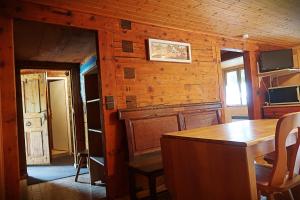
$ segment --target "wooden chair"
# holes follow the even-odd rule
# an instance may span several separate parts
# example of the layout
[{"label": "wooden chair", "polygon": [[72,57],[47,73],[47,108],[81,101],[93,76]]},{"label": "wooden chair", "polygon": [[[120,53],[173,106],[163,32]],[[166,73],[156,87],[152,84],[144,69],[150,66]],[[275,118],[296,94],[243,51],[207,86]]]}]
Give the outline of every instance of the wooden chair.
[{"label": "wooden chair", "polygon": [[[295,167],[296,165],[296,161],[300,140],[299,134],[300,130],[300,112],[296,113],[292,113],[282,116],[277,123],[275,137],[275,153],[273,167],[266,166],[260,165],[256,165],[256,176],[258,192],[259,196],[261,194],[267,196],[268,200],[273,200],[276,193],[289,192],[290,199],[294,200],[293,195],[290,189],[300,184],[299,166]],[[297,133],[296,143],[290,147],[290,153],[289,160],[287,155],[286,140],[291,132]]]},{"label": "wooden chair", "polygon": [[75,178],[75,182],[79,181],[78,180],[78,178],[80,171],[81,167],[83,167],[85,161],[87,164],[88,158],[88,150],[84,150],[84,151],[78,153],[77,155],[79,159],[79,163],[77,169],[76,175]]},{"label": "wooden chair", "polygon": [[[264,157],[264,159],[268,164],[272,164],[273,165],[275,158],[275,153],[276,155],[275,151],[273,152],[272,152],[268,154],[267,153]],[[291,153],[292,155],[293,145],[290,146],[286,147],[287,149],[287,156],[288,162],[289,164],[290,157]]]}]

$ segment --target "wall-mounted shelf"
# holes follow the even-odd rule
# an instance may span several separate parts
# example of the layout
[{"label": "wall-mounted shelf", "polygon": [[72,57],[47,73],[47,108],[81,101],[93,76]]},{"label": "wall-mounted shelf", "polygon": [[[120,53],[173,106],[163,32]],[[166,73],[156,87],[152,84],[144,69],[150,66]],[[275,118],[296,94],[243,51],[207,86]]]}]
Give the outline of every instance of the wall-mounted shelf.
[{"label": "wall-mounted shelf", "polygon": [[275,77],[287,75],[298,73],[300,73],[300,69],[298,68],[294,68],[292,69],[285,69],[273,71],[261,73],[257,75],[260,77]]}]

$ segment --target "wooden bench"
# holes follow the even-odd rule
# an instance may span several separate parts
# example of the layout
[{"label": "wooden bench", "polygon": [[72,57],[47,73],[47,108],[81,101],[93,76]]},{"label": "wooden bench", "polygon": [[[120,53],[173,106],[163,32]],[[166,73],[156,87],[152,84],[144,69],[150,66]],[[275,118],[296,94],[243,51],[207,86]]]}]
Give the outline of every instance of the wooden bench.
[{"label": "wooden bench", "polygon": [[125,121],[129,155],[128,169],[129,173],[129,184],[131,199],[137,199],[136,194],[136,182],[135,177],[137,174],[145,176],[148,180],[150,197],[152,199],[156,199],[156,178],[163,175],[163,167],[160,152],[160,137],[165,133],[202,127],[220,123],[220,115],[221,103],[217,102],[215,103],[191,104],[183,105],[163,106],[149,107],[130,109],[119,110],[119,119],[124,120]]}]

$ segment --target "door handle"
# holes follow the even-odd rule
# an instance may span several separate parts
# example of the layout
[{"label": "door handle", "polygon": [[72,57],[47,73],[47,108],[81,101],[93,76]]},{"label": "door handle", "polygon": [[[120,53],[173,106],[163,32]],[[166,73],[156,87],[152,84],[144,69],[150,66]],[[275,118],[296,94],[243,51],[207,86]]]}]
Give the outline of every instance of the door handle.
[{"label": "door handle", "polygon": [[29,127],[31,126],[31,122],[29,120],[27,123],[26,121],[26,126]]}]

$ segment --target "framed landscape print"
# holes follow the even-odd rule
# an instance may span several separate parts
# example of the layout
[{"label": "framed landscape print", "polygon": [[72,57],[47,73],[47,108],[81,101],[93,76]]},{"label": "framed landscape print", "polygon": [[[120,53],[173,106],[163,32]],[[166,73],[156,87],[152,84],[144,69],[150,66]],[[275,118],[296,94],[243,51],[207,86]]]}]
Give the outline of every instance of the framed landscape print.
[{"label": "framed landscape print", "polygon": [[149,60],[156,61],[177,62],[186,63],[190,63],[192,62],[191,53],[191,47],[189,43],[176,42],[172,41],[153,39],[148,39],[149,51]]}]

